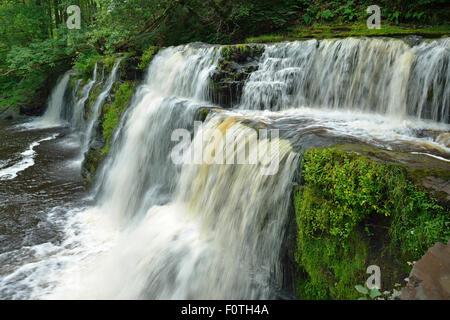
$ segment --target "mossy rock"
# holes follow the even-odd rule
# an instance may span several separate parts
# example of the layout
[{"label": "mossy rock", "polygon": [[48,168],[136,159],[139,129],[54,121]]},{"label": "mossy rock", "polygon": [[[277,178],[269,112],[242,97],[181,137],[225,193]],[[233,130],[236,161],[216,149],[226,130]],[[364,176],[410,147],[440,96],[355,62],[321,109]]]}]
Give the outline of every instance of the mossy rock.
[{"label": "mossy rock", "polygon": [[[450,207],[450,190],[448,186],[450,183],[450,163],[439,159],[421,154],[415,154],[408,152],[386,150],[367,145],[349,143],[336,146],[337,149],[347,152],[359,154],[375,161],[396,164],[404,168],[408,177],[414,184],[418,186],[438,200],[440,205],[446,207]],[[420,136],[427,137],[435,137],[439,135],[439,132],[424,131],[417,134]],[[432,150],[439,155],[440,150]]]},{"label": "mossy rock", "polygon": [[124,58],[119,67],[119,78],[123,81],[132,81],[141,80],[143,79],[144,71],[137,67],[140,60],[140,57],[136,55],[128,55],[128,56]]},{"label": "mossy rock", "polygon": [[297,265],[297,293],[300,299],[356,299],[359,293],[354,289],[354,285],[363,284],[369,275],[365,273],[368,266],[377,264],[381,269],[382,290],[390,290],[409,273],[408,261],[418,260],[434,242],[447,242],[450,237],[450,208],[439,205],[435,198],[409,178],[408,172],[404,166],[372,159],[365,156],[333,148],[312,149],[305,152],[302,167],[302,185],[294,190],[294,204],[298,226],[296,259]]},{"label": "mossy rock", "polygon": [[84,179],[87,186],[91,185],[94,179],[95,174],[104,156],[100,151],[94,148],[90,148],[87,153],[84,159],[82,166],[82,175]]},{"label": "mossy rock", "polygon": [[264,46],[257,45],[240,44],[236,45],[231,45],[222,47],[221,53],[222,57],[221,60],[226,61],[233,61],[237,63],[241,64],[252,61],[259,58],[263,54],[264,50]]},{"label": "mossy rock", "polygon": [[99,125],[102,129],[101,133],[102,135],[102,141],[104,141],[104,145],[101,152],[106,155],[110,150],[110,146],[111,140],[120,122],[121,117],[123,113],[129,105],[134,94],[137,83],[132,81],[126,81],[121,83],[116,83],[112,90],[112,94],[114,98],[110,100],[112,100],[112,104],[105,104],[102,110],[101,121]]},{"label": "mossy rock", "polygon": [[160,49],[160,47],[156,46],[150,46],[150,47],[146,49],[143,53],[137,66],[137,70],[138,69],[142,71],[145,71],[148,67],[151,61],[158,52]]},{"label": "mossy rock", "polygon": [[87,184],[88,185],[93,182],[95,174],[105,158],[111,151],[111,144],[113,136],[119,125],[124,112],[130,104],[132,96],[133,96],[138,82],[136,81],[115,82],[110,93],[102,108],[95,138],[85,157],[85,161],[83,164],[83,176]]},{"label": "mossy rock", "polygon": [[204,122],[210,113],[211,109],[212,108],[205,107],[204,108],[200,108],[197,110],[195,115],[194,118],[195,121],[199,121]]},{"label": "mossy rock", "polygon": [[[423,38],[435,39],[450,36],[450,31],[448,25],[443,25],[431,27],[422,27],[414,25],[390,25],[384,22],[380,29],[368,29],[364,23],[350,24],[352,25],[340,24],[328,24],[309,26],[302,25],[292,28],[288,33],[273,35],[265,35],[247,38],[245,43],[268,43],[299,40],[316,39],[346,38],[349,37],[392,37],[403,38],[413,36],[417,36]],[[407,43],[411,43],[410,39],[406,39]],[[416,43],[414,40],[412,43]]]},{"label": "mossy rock", "polygon": [[114,55],[109,55],[105,56],[102,58],[102,62],[105,68],[105,73],[109,74],[112,70],[116,61],[121,55],[122,54],[112,54]]},{"label": "mossy rock", "polygon": [[85,104],[84,109],[84,116],[85,120],[91,119],[93,111],[93,108],[97,100],[97,99],[102,91],[102,83],[95,83],[89,94],[89,96]]},{"label": "mossy rock", "polygon": [[213,103],[217,104],[225,108],[230,108],[239,103],[244,85],[250,74],[258,69],[258,62],[264,51],[264,47],[259,45],[251,45],[242,44],[238,45],[221,46],[221,57],[218,62],[217,70],[211,75],[211,86],[210,86]]}]

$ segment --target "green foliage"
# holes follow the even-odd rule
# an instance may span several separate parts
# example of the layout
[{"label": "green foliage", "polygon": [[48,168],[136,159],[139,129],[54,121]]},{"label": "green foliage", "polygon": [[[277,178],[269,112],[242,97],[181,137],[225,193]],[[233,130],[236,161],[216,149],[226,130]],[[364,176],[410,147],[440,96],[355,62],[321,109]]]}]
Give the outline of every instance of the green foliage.
[{"label": "green foliage", "polygon": [[112,71],[114,64],[115,63],[118,56],[114,54],[110,54],[112,55],[107,55],[103,57],[102,61],[105,67],[105,71],[109,73],[110,72]]},{"label": "green foliage", "polygon": [[57,75],[69,69],[72,59],[85,48],[86,34],[85,30],[69,30],[65,25],[64,16],[67,6],[71,4],[79,4],[83,11],[85,20],[89,20],[93,11],[93,1],[79,0],[75,2],[67,0],[42,0],[38,1],[32,0],[23,1],[3,0],[0,4],[0,55],[0,107],[33,109],[45,105],[47,87],[53,84],[51,79],[56,79]]},{"label": "green foliage", "polygon": [[358,298],[358,300],[393,300],[400,295],[400,291],[395,289],[395,287],[392,291],[388,291],[380,292],[378,288],[374,287],[370,289],[368,288],[366,284],[363,285],[365,286],[360,285],[356,285],[355,288],[359,293],[363,295],[362,297]]},{"label": "green foliage", "polygon": [[[145,52],[139,68],[144,68],[156,51],[155,47],[175,45],[197,41],[212,43],[230,43],[243,42],[247,37],[247,42],[269,42],[303,38],[336,36],[336,31],[322,28],[324,24],[340,25],[353,23],[354,27],[339,33],[338,36],[377,35],[392,35],[418,33],[433,37],[448,33],[448,24],[449,6],[445,0],[419,0],[415,1],[399,0],[380,0],[378,4],[382,10],[382,30],[367,29],[364,22],[367,18],[366,7],[374,3],[368,0],[359,1],[347,0],[340,1],[272,0],[188,0],[36,0],[1,0],[0,5],[0,86],[0,106],[14,106],[34,103],[32,95],[45,87],[49,77],[39,75],[57,74],[70,68],[72,62],[86,80],[99,56],[110,55],[120,52]],[[74,4],[80,6],[82,14],[81,30],[69,30],[65,25],[67,7]],[[441,27],[439,31],[396,29],[390,29],[386,22],[397,24],[427,24]],[[29,93],[25,97],[21,92]]]},{"label": "green foliage", "polygon": [[129,103],[132,96],[134,92],[135,87],[133,83],[129,82],[125,82],[119,87],[115,94],[115,99],[113,105],[121,114],[125,109]]},{"label": "green foliage", "polygon": [[106,141],[105,147],[102,149],[102,153],[108,153],[109,151],[109,147],[110,141],[113,135],[114,131],[117,127],[120,121],[119,116],[118,110],[114,107],[113,106],[105,105],[104,108],[105,113],[103,123],[103,135]]},{"label": "green foliage", "polygon": [[103,136],[105,140],[105,146],[102,150],[102,154],[105,154],[109,152],[109,146],[115,130],[118,126],[120,121],[120,116],[130,102],[132,96],[134,92],[135,86],[130,82],[124,82],[115,92],[115,97],[114,101],[112,105],[105,105],[103,109],[104,117],[102,126],[103,128]]},{"label": "green foliage", "polygon": [[379,290],[379,289],[375,287],[371,289],[369,289],[360,285],[356,285],[355,288],[358,292],[365,295],[357,300],[375,300],[381,296],[382,296],[382,294]]},{"label": "green foliage", "polygon": [[159,47],[155,46],[150,46],[143,54],[141,58],[141,62],[138,65],[138,69],[143,70],[145,70],[148,66],[151,60],[158,51],[159,49]]},{"label": "green foliage", "polygon": [[445,241],[450,235],[449,229],[445,226],[450,222],[448,212],[406,178],[404,170],[397,165],[375,162],[365,158],[334,149],[326,149],[322,150],[312,149],[305,154],[303,162],[303,171],[305,184],[311,187],[313,193],[325,201],[320,208],[305,208],[305,212],[302,216],[302,221],[311,235],[327,233],[344,241],[360,222],[372,215],[384,217],[394,216],[391,232],[395,244],[401,246],[403,253],[413,253],[416,258],[421,256],[426,249],[438,241]]},{"label": "green foliage", "polygon": [[[305,186],[297,189],[294,195],[294,203],[297,215],[298,233],[298,244],[296,260],[307,276],[303,278],[298,288],[300,296],[308,298],[355,298],[355,292],[348,291],[355,283],[359,283],[367,265],[367,253],[373,241],[381,241],[388,255],[393,255],[398,261],[407,261],[420,258],[428,248],[438,241],[445,242],[450,238],[450,218],[449,211],[438,205],[434,199],[408,180],[404,169],[396,165],[378,162],[353,154],[332,148],[328,149],[311,149],[304,154],[302,174]],[[383,239],[379,240],[367,226],[373,224],[389,230],[383,233]]]},{"label": "green foliage", "polygon": [[313,185],[312,191],[327,202],[321,206],[320,211],[316,212],[318,208],[312,208],[303,215],[304,219],[303,223],[308,226],[307,230],[313,235],[318,232],[322,233],[326,232],[344,241],[354,229],[356,225],[370,214],[391,215],[391,207],[400,199],[388,197],[393,194],[384,191],[401,188],[404,184],[399,185],[397,179],[392,178],[399,175],[399,170],[396,166],[385,165],[362,158],[349,157],[345,152],[329,149],[325,150],[311,150],[306,153],[303,162],[304,167],[303,172],[306,185]]},{"label": "green foliage", "polygon": [[80,53],[74,62],[74,69],[80,73],[81,74],[82,74],[85,79],[91,76],[93,72],[95,65],[95,63],[99,61],[102,57],[94,50],[88,50],[90,51],[85,51]]},{"label": "green foliage", "polygon": [[[297,249],[295,257],[296,261],[302,272],[301,276],[297,280],[297,295],[302,299],[357,299],[357,293],[352,290],[354,284],[360,282],[364,279],[369,247],[367,243],[362,237],[361,233],[355,232],[348,237],[344,245],[336,239],[330,236],[314,237],[309,236],[306,231],[307,227],[302,225],[301,218],[302,211],[297,207],[297,223],[299,227]],[[307,201],[313,204],[317,199],[308,199],[309,195],[303,195],[297,192],[296,197],[296,201]]]}]

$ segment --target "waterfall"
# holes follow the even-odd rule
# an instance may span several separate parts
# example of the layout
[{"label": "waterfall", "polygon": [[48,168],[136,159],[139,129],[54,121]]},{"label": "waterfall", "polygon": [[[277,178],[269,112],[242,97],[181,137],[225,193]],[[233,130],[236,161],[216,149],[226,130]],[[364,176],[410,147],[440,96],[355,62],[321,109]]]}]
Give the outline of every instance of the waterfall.
[{"label": "waterfall", "polygon": [[96,62],[94,68],[92,80],[87,83],[81,90],[81,97],[77,100],[73,109],[72,115],[70,117],[70,122],[72,127],[79,131],[81,131],[85,123],[84,118],[84,112],[85,104],[94,85],[97,81],[97,68],[98,66]]},{"label": "waterfall", "polygon": [[92,114],[91,114],[87,123],[86,128],[82,134],[84,135],[82,150],[83,155],[88,151],[93,132],[97,124],[101,109],[107,97],[108,96],[117,77],[117,72],[119,68],[120,63],[123,58],[118,58],[113,67],[111,72],[108,77],[102,91],[97,98],[91,110]]},{"label": "waterfall", "polygon": [[253,73],[245,84],[240,108],[254,110],[278,110],[302,107],[354,110],[377,113],[400,119],[410,116],[448,123],[450,107],[450,39],[445,39],[423,43],[412,47],[401,40],[389,39],[358,39],[351,38],[339,40],[315,40],[290,42],[266,45],[264,53],[259,63],[259,70]]},{"label": "waterfall", "polygon": [[179,128],[187,128],[192,127],[195,112],[198,107],[205,104],[204,99],[208,91],[208,75],[215,67],[216,53],[213,47],[203,48],[194,48],[190,46],[165,49],[159,55],[155,57],[149,69],[147,78],[144,85],[138,89],[134,104],[125,118],[122,130],[122,139],[115,144],[116,151],[110,164],[104,169],[109,172],[104,176],[106,181],[101,181],[103,191],[100,196],[110,214],[128,218],[147,208],[152,203],[159,203],[168,197],[174,188],[176,169],[169,159],[170,151],[175,144],[170,138],[172,130]]},{"label": "waterfall", "polygon": [[[257,139],[257,132],[233,117],[219,114],[195,130],[196,135],[189,148],[193,154],[199,154],[198,147],[219,155],[223,149],[237,158],[239,149],[228,145],[230,140],[248,151],[249,158],[274,145],[279,146],[279,168],[276,174],[265,175],[261,172],[267,164],[258,162],[239,165],[221,165],[208,162],[176,164],[172,162],[171,152],[176,145],[171,136],[174,129],[185,129],[192,134],[195,111],[207,104],[209,75],[216,67],[218,54],[214,47],[196,46],[189,45],[162,50],[151,62],[145,83],[138,89],[133,104],[124,116],[112,155],[100,176],[97,207],[81,216],[103,221],[86,227],[95,229],[95,237],[106,235],[108,247],[102,254],[92,254],[78,269],[64,275],[58,288],[53,292],[52,297],[101,298],[274,298],[276,290],[281,288],[283,276],[280,263],[281,245],[288,215],[289,191],[298,159],[287,141],[276,137]],[[229,132],[233,139],[220,142],[209,139],[211,131],[217,130],[225,133]],[[258,143],[248,143],[248,136]]]},{"label": "waterfall", "polygon": [[71,77],[75,73],[71,70],[67,72],[59,79],[58,78],[57,84],[54,89],[53,89],[47,104],[47,108],[43,116],[35,122],[35,125],[39,127],[46,127],[59,126],[62,124],[61,117],[64,105],[64,96],[68,86]]},{"label": "waterfall", "polygon": [[[291,152],[291,145],[284,139],[256,139],[257,132],[233,117],[218,115],[208,121],[194,139],[190,147],[195,154],[202,153],[197,148],[208,150],[214,154],[227,153],[237,158],[239,149],[228,142],[234,141],[237,145],[248,149],[247,158],[252,158],[255,153],[265,152],[271,143],[278,145],[279,169],[275,175],[261,175],[262,164],[226,165],[211,163],[205,159],[201,164],[186,163],[182,168],[172,200],[167,203],[148,206],[137,223],[126,227],[122,224],[110,230],[113,206],[98,208],[83,215],[101,215],[102,222],[97,223],[95,233],[107,235],[110,247],[101,254],[94,254],[83,262],[81,269],[71,271],[64,276],[65,285],[58,288],[51,297],[65,298],[112,299],[265,299],[276,298],[282,286],[283,276],[281,261],[281,250],[288,218],[289,197],[293,176],[298,164],[298,154]],[[209,139],[215,129],[234,138],[218,141]],[[122,185],[123,195],[129,191]],[[252,140],[258,143],[247,143]]]}]

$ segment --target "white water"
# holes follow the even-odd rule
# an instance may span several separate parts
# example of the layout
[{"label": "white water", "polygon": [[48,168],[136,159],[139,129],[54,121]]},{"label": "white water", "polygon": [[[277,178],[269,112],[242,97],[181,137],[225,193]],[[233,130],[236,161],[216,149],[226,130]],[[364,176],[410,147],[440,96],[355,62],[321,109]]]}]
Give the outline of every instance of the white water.
[{"label": "white water", "polygon": [[347,38],[342,40],[300,41],[266,45],[264,53],[259,62],[259,70],[253,73],[245,85],[241,104],[238,108],[254,110],[278,110],[302,107],[353,110],[382,114],[392,118],[404,119],[408,116],[423,118],[449,123],[450,101],[450,38],[429,42],[412,47],[400,40],[366,39]]},{"label": "white water", "polygon": [[32,123],[31,124],[32,127],[43,128],[62,126],[62,121],[61,116],[64,106],[64,96],[71,77],[74,73],[70,70],[71,71],[66,72],[58,82],[54,89],[53,89],[47,104],[47,108],[43,116]]},{"label": "white water", "polygon": [[[290,187],[293,173],[296,167],[297,155],[291,152],[287,141],[280,142],[282,164],[278,175],[270,176],[261,175],[261,165],[226,166],[202,164],[177,167],[170,163],[170,151],[176,143],[170,141],[171,130],[192,124],[196,108],[205,104],[204,100],[208,92],[208,75],[215,67],[218,53],[212,48],[186,46],[166,49],[152,61],[145,86],[138,90],[138,95],[121,128],[122,134],[116,143],[117,150],[106,169],[97,207],[76,216],[83,228],[83,244],[80,249],[85,257],[81,262],[56,275],[58,286],[47,297],[60,298],[270,298],[281,285],[280,249],[287,217],[286,212],[289,200],[285,195]],[[217,127],[233,132],[238,140],[249,134],[257,135],[252,129],[219,117],[204,129],[207,133]],[[190,147],[224,148],[216,142],[199,140]],[[268,146],[266,140],[250,147],[250,152],[257,152],[257,146]],[[254,188],[247,188],[244,193],[242,187],[251,184]]]},{"label": "white water", "polygon": [[5,168],[0,168],[0,181],[5,180],[11,180],[17,177],[18,173],[23,171],[35,164],[34,159],[36,155],[36,151],[34,149],[38,146],[43,142],[55,139],[59,135],[57,134],[52,135],[52,136],[41,139],[30,144],[29,148],[23,152],[19,154],[21,160],[12,165]]},{"label": "white water", "polygon": [[118,58],[115,63],[113,67],[111,72],[108,77],[102,91],[97,98],[91,110],[92,113],[89,118],[87,122],[86,127],[82,133],[84,137],[83,141],[82,150],[82,154],[88,151],[90,142],[93,134],[93,130],[94,130],[97,124],[101,109],[107,97],[108,96],[117,77],[117,72],[119,68],[120,62],[123,58]]},{"label": "white water", "polygon": [[79,131],[83,129],[85,121],[84,120],[84,112],[85,104],[94,85],[97,81],[97,70],[98,66],[96,62],[93,73],[92,80],[87,83],[87,84],[83,86],[81,93],[81,98],[77,101],[76,101],[70,121],[72,127]]},{"label": "white water", "polygon": [[[84,221],[87,232],[84,239],[86,248],[95,248],[95,252],[83,253],[86,258],[78,265],[69,269],[60,276],[60,285],[46,298],[129,299],[257,299],[272,298],[282,285],[281,246],[286,228],[289,199],[286,195],[291,187],[292,178],[299,155],[290,152],[290,144],[286,141],[280,141],[281,168],[276,176],[261,175],[261,165],[188,165],[183,167],[173,200],[166,204],[149,206],[140,218],[131,225],[126,225],[127,220],[115,220],[112,208],[106,205],[81,213],[83,221],[90,215],[89,222]],[[240,124],[227,122],[218,117],[204,128],[204,136],[223,125],[237,138],[257,134],[254,130]],[[212,148],[217,152],[226,147],[224,143],[206,141],[193,141],[191,148],[201,145],[205,148]],[[266,140],[250,146],[250,153],[256,152],[270,142]],[[122,186],[124,194],[128,190]]]}]

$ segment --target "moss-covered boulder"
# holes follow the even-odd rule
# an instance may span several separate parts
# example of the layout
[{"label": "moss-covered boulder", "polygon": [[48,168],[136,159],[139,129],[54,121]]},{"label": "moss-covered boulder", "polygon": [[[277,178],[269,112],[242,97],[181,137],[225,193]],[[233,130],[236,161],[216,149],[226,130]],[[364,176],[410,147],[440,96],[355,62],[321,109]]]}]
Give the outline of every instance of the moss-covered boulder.
[{"label": "moss-covered boulder", "polygon": [[312,149],[305,152],[302,167],[302,184],[294,190],[294,202],[297,224],[297,247],[295,258],[297,265],[297,294],[300,299],[357,299],[359,295],[354,285],[363,284],[369,276],[365,269],[372,264],[381,267],[381,290],[391,290],[395,283],[401,283],[411,270],[408,262],[419,259],[433,244],[440,241],[446,243],[450,236],[450,213],[448,207],[441,206],[431,194],[421,186],[414,183],[404,166],[375,160],[365,156],[340,150],[336,148]]},{"label": "moss-covered boulder", "polygon": [[[438,158],[419,153],[414,153],[403,151],[386,150],[367,145],[351,143],[336,145],[337,149],[347,152],[355,153],[366,157],[374,161],[400,165],[405,171],[409,179],[416,185],[420,187],[436,199],[441,206],[446,207],[450,207],[450,174],[450,163]],[[445,133],[427,131],[420,133],[420,137],[427,137],[436,141],[440,136],[443,140],[446,136]],[[440,149],[432,149],[433,154],[444,156]]]},{"label": "moss-covered boulder", "polygon": [[143,72],[147,69],[150,64],[151,61],[158,52],[160,49],[159,47],[155,46],[151,46],[145,50],[142,54],[137,65],[137,69],[141,70]]},{"label": "moss-covered boulder", "polygon": [[250,74],[258,69],[258,61],[264,51],[264,47],[260,45],[233,45],[231,46],[224,46],[220,48],[221,52],[221,57],[219,60],[217,69],[211,76],[211,88],[213,100],[214,103],[226,108],[229,108],[239,103],[243,87]]}]

